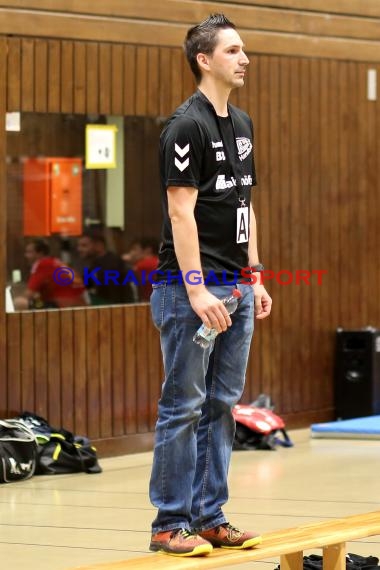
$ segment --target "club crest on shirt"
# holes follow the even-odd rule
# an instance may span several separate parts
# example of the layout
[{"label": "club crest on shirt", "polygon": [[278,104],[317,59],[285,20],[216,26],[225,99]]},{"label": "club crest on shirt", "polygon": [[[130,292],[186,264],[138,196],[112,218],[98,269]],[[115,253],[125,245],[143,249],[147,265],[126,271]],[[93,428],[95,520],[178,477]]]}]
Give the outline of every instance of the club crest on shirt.
[{"label": "club crest on shirt", "polygon": [[249,138],[243,137],[238,137],[237,139],[236,137],[236,142],[238,150],[238,153],[240,161],[243,161],[251,152],[253,147],[251,142]]},{"label": "club crest on shirt", "polygon": [[189,157],[187,156],[190,150],[190,143],[186,144],[182,149],[176,142],[175,144],[175,152],[181,159],[185,159],[181,161],[176,155],[174,162],[176,167],[182,172],[189,166]]}]

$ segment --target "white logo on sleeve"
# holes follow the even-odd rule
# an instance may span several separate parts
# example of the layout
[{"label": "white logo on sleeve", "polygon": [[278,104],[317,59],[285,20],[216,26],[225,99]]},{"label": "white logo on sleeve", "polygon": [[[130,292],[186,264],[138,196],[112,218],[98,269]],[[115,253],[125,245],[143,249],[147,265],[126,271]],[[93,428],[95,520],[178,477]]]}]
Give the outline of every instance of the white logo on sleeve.
[{"label": "white logo on sleeve", "polygon": [[[189,153],[190,147],[189,143],[182,148],[176,143],[175,144],[175,151],[179,156],[182,159]],[[175,166],[182,172],[188,167],[189,163],[189,157],[185,158],[182,162],[178,159],[180,158],[175,157]]]},{"label": "white logo on sleeve", "polygon": [[243,137],[238,137],[237,139],[236,137],[236,142],[238,150],[238,153],[240,161],[243,161],[249,155],[252,150],[253,147],[251,142],[249,138]]}]

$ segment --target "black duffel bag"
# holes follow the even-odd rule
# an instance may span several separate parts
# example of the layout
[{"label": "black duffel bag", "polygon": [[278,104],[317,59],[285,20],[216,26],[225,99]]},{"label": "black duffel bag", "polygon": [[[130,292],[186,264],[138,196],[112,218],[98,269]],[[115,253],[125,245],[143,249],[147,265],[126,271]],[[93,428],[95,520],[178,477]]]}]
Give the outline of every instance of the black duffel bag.
[{"label": "black duffel bag", "polygon": [[35,473],[37,462],[37,445],[35,436],[31,430],[20,421],[13,419],[8,419],[4,420],[0,420],[0,483],[6,483],[29,479]]}]

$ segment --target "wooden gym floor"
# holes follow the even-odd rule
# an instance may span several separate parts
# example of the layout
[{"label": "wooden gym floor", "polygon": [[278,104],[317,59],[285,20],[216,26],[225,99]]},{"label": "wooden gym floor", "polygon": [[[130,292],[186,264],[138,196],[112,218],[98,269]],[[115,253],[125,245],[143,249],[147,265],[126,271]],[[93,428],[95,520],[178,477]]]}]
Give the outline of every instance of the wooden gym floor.
[{"label": "wooden gym floor", "polygon": [[[145,453],[99,460],[104,470],[100,475],[37,476],[27,482],[0,486],[0,558],[2,567],[17,570],[64,570],[91,564],[127,559],[148,551],[150,522],[155,513],[147,494],[152,454]],[[276,451],[234,451],[230,474],[230,500],[225,510],[233,524],[263,532],[380,509],[380,441],[310,439],[309,429],[289,432],[295,444],[293,449],[280,448]],[[380,557],[380,536],[348,543],[348,551],[365,556],[372,555]],[[228,570],[274,570],[278,559],[235,566],[230,566]]]}]

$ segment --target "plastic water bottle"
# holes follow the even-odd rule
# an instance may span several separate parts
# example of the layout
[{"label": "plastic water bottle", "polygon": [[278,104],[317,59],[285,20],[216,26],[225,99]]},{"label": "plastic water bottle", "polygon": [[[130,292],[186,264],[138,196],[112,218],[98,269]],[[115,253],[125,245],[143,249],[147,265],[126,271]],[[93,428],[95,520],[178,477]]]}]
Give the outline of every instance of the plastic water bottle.
[{"label": "plastic water bottle", "polygon": [[[212,328],[211,329],[202,324],[196,332],[192,340],[197,344],[198,344],[204,349],[208,348],[219,333],[216,329]],[[230,296],[226,297],[221,300],[225,306],[230,316],[232,314],[236,311],[239,301],[241,297],[241,293],[238,289],[234,289]]]}]

